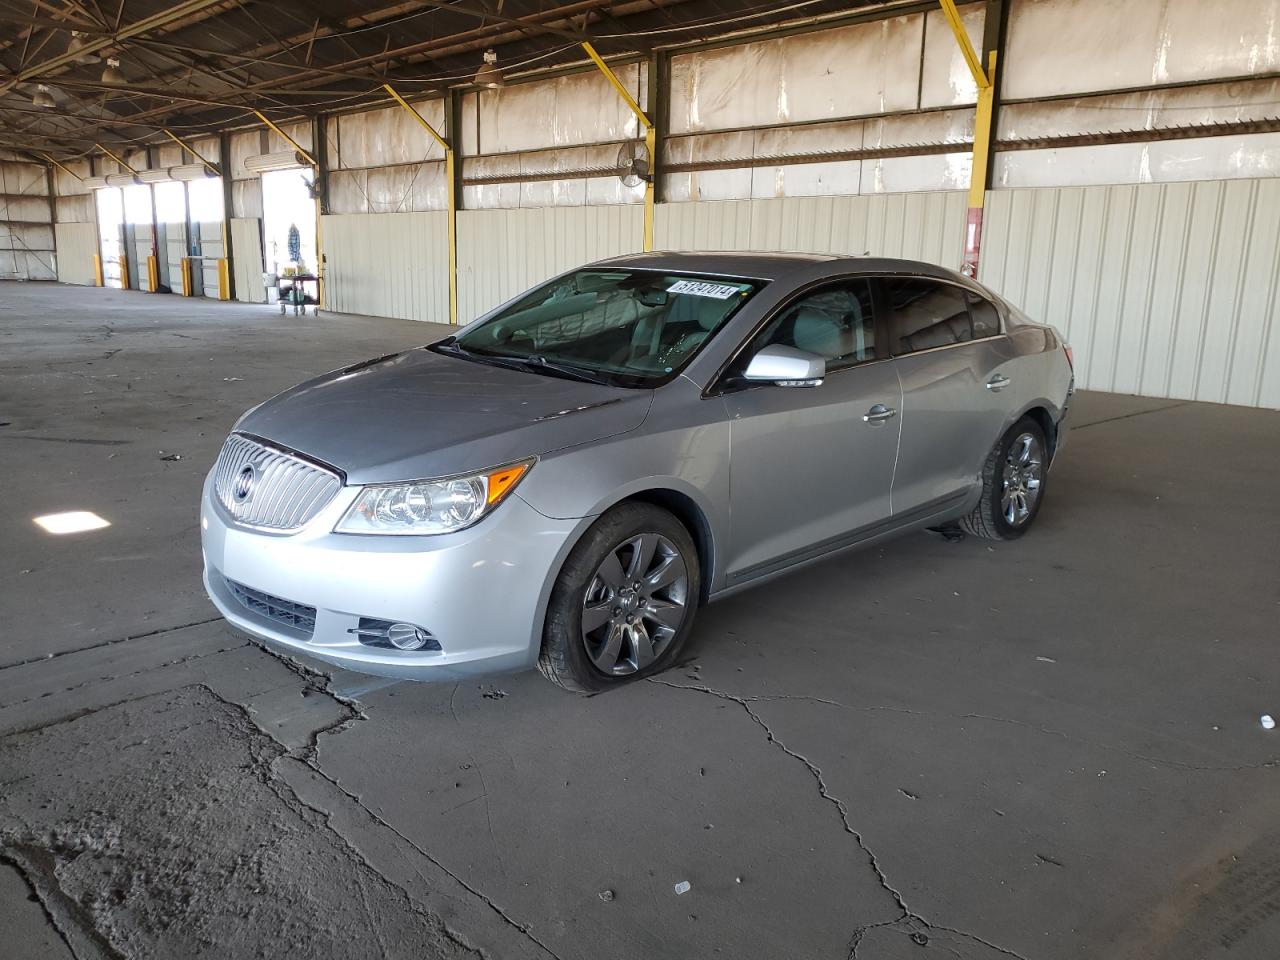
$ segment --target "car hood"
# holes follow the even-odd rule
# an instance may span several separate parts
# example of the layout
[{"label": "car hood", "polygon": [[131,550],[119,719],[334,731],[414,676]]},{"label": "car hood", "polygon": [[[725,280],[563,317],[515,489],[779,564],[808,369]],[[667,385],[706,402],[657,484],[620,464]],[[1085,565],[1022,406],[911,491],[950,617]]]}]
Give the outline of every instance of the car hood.
[{"label": "car hood", "polygon": [[292,449],[343,470],[352,484],[434,478],[474,471],[631,431],[642,424],[652,401],[652,391],[611,387],[468,361],[420,348],[336,370],[296,386],[248,412],[234,428]]}]

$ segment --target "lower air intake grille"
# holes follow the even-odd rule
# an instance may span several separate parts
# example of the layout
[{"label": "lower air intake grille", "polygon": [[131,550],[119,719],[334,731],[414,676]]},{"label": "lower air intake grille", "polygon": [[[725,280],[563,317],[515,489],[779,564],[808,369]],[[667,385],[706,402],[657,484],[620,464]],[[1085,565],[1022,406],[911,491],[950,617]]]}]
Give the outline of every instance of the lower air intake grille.
[{"label": "lower air intake grille", "polygon": [[315,631],[316,608],[300,604],[264,593],[227,579],[226,583],[228,588],[241,605],[254,614],[303,633],[310,637]]}]

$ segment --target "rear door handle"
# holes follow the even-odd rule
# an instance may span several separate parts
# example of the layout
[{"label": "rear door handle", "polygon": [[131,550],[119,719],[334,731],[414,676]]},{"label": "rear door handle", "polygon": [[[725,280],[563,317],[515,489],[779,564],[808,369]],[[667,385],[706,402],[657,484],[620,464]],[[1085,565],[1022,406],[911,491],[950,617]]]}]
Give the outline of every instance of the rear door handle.
[{"label": "rear door handle", "polygon": [[895,408],[891,408],[881,404],[875,404],[870,409],[863,417],[863,421],[874,425],[888,420],[896,416],[898,412]]},{"label": "rear door handle", "polygon": [[986,384],[986,388],[994,392],[1001,390],[1012,383],[1011,379],[1001,374],[995,374]]}]

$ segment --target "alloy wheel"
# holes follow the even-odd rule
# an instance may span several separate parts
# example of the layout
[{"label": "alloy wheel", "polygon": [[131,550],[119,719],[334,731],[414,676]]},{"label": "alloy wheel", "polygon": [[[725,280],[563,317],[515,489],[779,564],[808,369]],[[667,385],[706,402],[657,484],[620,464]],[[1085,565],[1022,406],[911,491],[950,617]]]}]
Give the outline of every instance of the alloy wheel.
[{"label": "alloy wheel", "polygon": [[610,550],[591,579],[584,596],[581,620],[581,636],[587,655],[596,668],[606,675],[625,676],[639,671],[660,657],[679,631],[688,612],[689,575],[685,560],[676,546],[667,538],[655,533],[643,533],[624,542]]},{"label": "alloy wheel", "polygon": [[1001,509],[1005,520],[1011,527],[1019,527],[1028,522],[1035,508],[1042,486],[1043,454],[1041,441],[1031,432],[1023,432],[1010,445],[1002,473]]}]

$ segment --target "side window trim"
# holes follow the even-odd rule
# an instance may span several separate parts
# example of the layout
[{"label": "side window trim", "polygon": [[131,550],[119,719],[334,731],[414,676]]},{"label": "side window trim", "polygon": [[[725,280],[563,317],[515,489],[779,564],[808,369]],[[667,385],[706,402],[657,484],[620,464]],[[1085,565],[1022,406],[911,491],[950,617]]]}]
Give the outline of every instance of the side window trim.
[{"label": "side window trim", "polygon": [[[924,354],[1007,337],[1007,319],[1000,303],[967,285],[950,279],[923,275],[882,273],[867,277],[874,282],[877,323],[877,336],[884,336],[885,358],[890,359]],[[1001,329],[997,333],[964,341],[931,347],[916,351],[899,352],[894,348],[892,334],[892,319],[893,310],[884,281],[901,277],[916,277],[959,289],[962,293],[980,298],[994,306]],[[966,296],[966,305],[969,309],[971,329],[973,321],[972,308]]]},{"label": "side window trim", "polygon": [[851,369],[889,360],[887,330],[878,298],[879,275],[859,273],[851,273],[835,277],[823,278],[797,290],[789,297],[766,314],[744,337],[704,390],[702,396],[709,397],[723,393],[728,375],[743,353],[760,333],[801,299],[830,290],[845,288],[859,281],[866,282],[870,288],[875,336],[874,341],[877,357],[829,369],[829,373],[835,374]]}]

